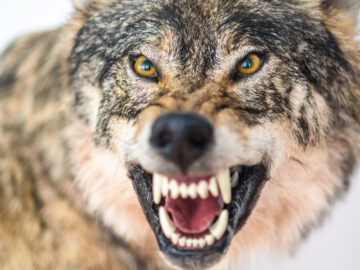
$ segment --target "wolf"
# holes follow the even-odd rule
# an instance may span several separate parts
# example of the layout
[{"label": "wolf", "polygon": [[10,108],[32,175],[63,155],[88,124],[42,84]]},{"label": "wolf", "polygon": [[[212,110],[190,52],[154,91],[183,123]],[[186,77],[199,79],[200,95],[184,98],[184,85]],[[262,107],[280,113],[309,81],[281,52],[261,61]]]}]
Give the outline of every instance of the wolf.
[{"label": "wolf", "polygon": [[55,30],[33,34],[19,38],[3,53],[0,87],[0,269],[52,270],[193,269],[238,269],[243,255],[265,248],[290,253],[323,218],[335,201],[346,192],[360,153],[360,50],[356,38],[356,18],[359,8],[358,1],[306,0],[74,0],[76,11],[65,25]]}]

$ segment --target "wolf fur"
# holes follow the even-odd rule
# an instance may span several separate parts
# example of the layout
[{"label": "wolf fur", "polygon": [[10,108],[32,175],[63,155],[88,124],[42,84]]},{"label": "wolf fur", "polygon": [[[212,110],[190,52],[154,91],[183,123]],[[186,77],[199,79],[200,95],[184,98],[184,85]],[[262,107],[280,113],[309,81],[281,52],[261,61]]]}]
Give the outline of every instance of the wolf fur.
[{"label": "wolf fur", "polygon": [[[352,171],[357,163],[360,147],[360,50],[355,38],[356,12],[355,1],[258,0],[254,1],[142,0],[76,0],[76,11],[66,25],[53,31],[33,34],[20,38],[5,51],[2,60],[3,67],[0,82],[0,269],[52,270],[91,269],[170,269],[177,266],[162,255],[153,232],[146,219],[128,174],[128,163],[139,163],[146,171],[177,174],[180,170],[171,163],[158,157],[148,145],[149,129],[154,120],[163,113],[176,110],[195,112],[208,118],[215,126],[216,142],[214,149],[190,168],[189,173],[214,172],[235,164],[255,164],[265,157],[269,167],[269,178],[248,221],[235,236],[224,258],[217,264],[210,266],[216,269],[236,269],[242,254],[262,248],[291,251],[310,230],[320,222],[331,206],[348,188]],[[229,78],[230,71],[239,59],[251,50],[266,51],[266,62],[261,70],[252,77],[235,81]],[[129,55],[140,52],[157,61],[162,70],[161,80],[156,83],[141,80],[129,69]],[[181,257],[175,264],[202,269],[202,264],[187,264]]]}]

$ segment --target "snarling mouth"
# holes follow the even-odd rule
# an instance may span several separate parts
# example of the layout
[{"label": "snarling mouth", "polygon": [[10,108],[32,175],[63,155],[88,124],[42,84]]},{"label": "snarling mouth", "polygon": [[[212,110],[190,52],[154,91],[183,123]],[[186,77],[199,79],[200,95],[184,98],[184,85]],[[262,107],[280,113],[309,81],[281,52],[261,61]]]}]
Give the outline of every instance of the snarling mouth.
[{"label": "snarling mouth", "polygon": [[210,266],[221,258],[226,252],[235,234],[244,225],[254,206],[267,177],[267,167],[263,164],[248,167],[239,165],[222,171],[216,174],[199,177],[182,176],[176,177],[148,173],[141,166],[132,164],[129,167],[129,175],[133,179],[134,187],[138,195],[140,203],[149,222],[156,236],[161,249],[173,263],[186,268],[202,268]]},{"label": "snarling mouth", "polygon": [[[160,225],[165,236],[176,246],[181,249],[202,249],[213,244],[217,240],[221,239],[226,229],[229,215],[228,210],[224,208],[224,203],[229,204],[231,200],[230,170],[225,170],[216,175],[201,177],[169,177],[156,174],[153,175],[153,198],[155,203],[161,205],[159,211]],[[235,186],[238,179],[238,172],[235,172],[234,178],[231,185]],[[161,202],[163,196],[163,202]]]}]

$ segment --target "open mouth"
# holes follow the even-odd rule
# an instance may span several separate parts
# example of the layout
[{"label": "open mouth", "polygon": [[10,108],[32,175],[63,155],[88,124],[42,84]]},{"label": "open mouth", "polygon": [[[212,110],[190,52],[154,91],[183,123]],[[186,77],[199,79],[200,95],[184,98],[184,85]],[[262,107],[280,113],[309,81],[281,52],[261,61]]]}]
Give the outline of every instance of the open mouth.
[{"label": "open mouth", "polygon": [[139,165],[129,164],[128,169],[141,205],[148,220],[156,236],[161,249],[173,263],[185,268],[208,267],[220,259],[226,252],[235,234],[244,225],[254,206],[267,177],[267,169],[264,163],[249,167],[240,165],[221,171],[216,174],[198,177],[183,176],[175,177],[148,173]]},{"label": "open mouth", "polygon": [[235,171],[232,179],[230,181],[230,169],[221,172],[215,175],[200,177],[169,177],[156,174],[153,175],[153,184],[152,189],[154,202],[160,206],[159,211],[160,224],[163,234],[175,245],[180,249],[202,249],[212,245],[224,235],[228,222],[229,215],[228,211],[224,206],[231,202],[231,186],[237,186],[239,178],[239,173]]}]

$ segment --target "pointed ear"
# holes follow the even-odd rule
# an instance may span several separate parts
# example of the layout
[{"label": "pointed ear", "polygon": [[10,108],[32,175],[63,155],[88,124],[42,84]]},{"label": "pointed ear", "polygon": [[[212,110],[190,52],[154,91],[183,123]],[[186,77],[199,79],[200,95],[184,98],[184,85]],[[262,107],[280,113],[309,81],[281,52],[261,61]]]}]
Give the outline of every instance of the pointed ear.
[{"label": "pointed ear", "polygon": [[86,10],[88,7],[93,1],[94,0],[71,0],[73,4],[74,7],[78,10]]},{"label": "pointed ear", "polygon": [[359,16],[360,6],[360,1],[358,0],[323,0],[322,2],[322,6],[325,8],[330,8],[332,7],[341,10],[345,11],[345,13],[354,17],[358,17]]}]

